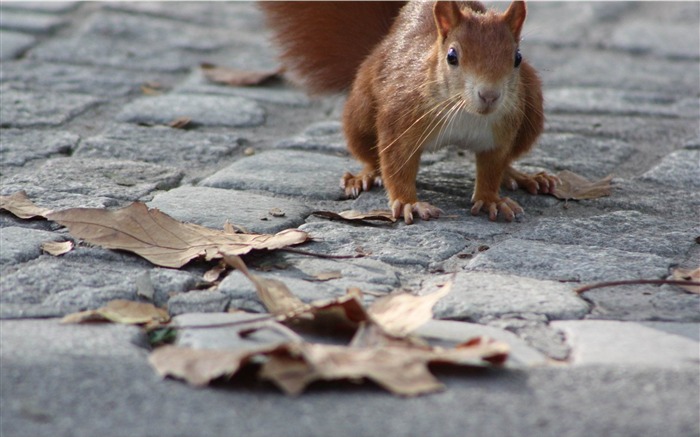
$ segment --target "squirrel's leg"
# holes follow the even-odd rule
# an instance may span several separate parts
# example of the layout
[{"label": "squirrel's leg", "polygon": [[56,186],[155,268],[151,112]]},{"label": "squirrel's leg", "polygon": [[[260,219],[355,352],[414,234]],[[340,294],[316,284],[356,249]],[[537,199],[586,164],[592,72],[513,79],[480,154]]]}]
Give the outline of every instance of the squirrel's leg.
[{"label": "squirrel's leg", "polygon": [[416,190],[416,179],[420,162],[421,151],[407,144],[391,143],[387,146],[380,143],[380,161],[384,184],[389,198],[389,205],[395,218],[403,217],[406,224],[413,223],[414,213],[424,220],[440,217],[442,210],[426,202],[418,202]]},{"label": "squirrel's leg", "polygon": [[528,174],[521,172],[509,165],[505,172],[502,185],[506,188],[514,191],[521,188],[533,195],[538,194],[549,194],[553,193],[557,185],[561,183],[558,177],[549,174],[545,172],[540,172],[536,174]]},{"label": "squirrel's leg", "polygon": [[346,172],[339,182],[347,197],[356,197],[363,191],[367,191],[375,185],[382,186],[379,165],[379,154],[377,148],[377,137],[372,106],[365,103],[360,92],[353,89],[348,98],[343,115],[343,125],[348,147],[353,156],[364,164],[363,170],[356,175]]},{"label": "squirrel's leg", "polygon": [[509,169],[509,159],[507,150],[500,148],[493,150],[482,152],[476,154],[476,167],[477,173],[475,190],[472,199],[472,204],[471,213],[476,216],[482,211],[487,212],[491,221],[495,221],[499,214],[503,216],[505,220],[509,222],[513,220],[515,216],[525,211],[514,201],[507,197],[501,197],[499,193],[502,178],[508,167]]}]

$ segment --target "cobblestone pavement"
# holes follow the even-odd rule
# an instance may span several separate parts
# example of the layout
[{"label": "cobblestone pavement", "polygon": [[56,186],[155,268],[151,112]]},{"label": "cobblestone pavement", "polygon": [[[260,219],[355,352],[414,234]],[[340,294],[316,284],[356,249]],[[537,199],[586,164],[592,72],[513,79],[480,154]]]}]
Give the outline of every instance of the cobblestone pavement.
[{"label": "cobblestone pavement", "polygon": [[[468,214],[474,175],[473,158],[452,147],[425,156],[419,176],[419,192],[446,211],[447,217],[410,226],[356,226],[315,218],[311,211],[384,208],[387,202],[381,189],[344,201],[337,183],[342,172],[360,168],[346,153],[339,122],[343,96],[312,100],[302,91],[281,82],[255,88],[226,87],[206,82],[197,66],[203,62],[252,69],[276,67],[275,49],[267,40],[259,12],[250,3],[11,3],[0,4],[0,119],[2,196],[24,189],[35,203],[53,209],[72,207],[120,207],[138,199],[179,219],[218,228],[227,220],[261,233],[299,227],[317,239],[303,249],[337,256],[365,252],[365,258],[337,261],[284,253],[250,262],[262,275],[280,278],[305,301],[341,295],[351,285],[379,295],[398,288],[423,294],[456,272],[454,292],[437,305],[437,317],[453,321],[434,324],[434,335],[445,337],[463,332],[487,332],[512,344],[515,365],[506,370],[474,374],[445,373],[446,393],[406,400],[395,398],[371,386],[317,385],[299,399],[286,398],[271,387],[255,383],[196,390],[174,381],[160,381],[146,362],[147,351],[138,329],[121,326],[59,326],[57,317],[119,298],[136,300],[139,282],[151,280],[154,301],[174,314],[225,311],[231,308],[261,311],[251,285],[234,271],[213,290],[199,290],[205,263],[176,270],[157,268],[134,256],[82,245],[60,258],[41,253],[41,242],[70,238],[64,229],[49,222],[20,220],[1,212],[0,347],[0,435],[5,436],[285,435],[700,436],[699,340],[700,297],[672,286],[638,285],[603,288],[578,295],[572,290],[586,283],[632,279],[664,279],[673,268],[700,266],[700,4],[696,2],[531,3],[522,52],[540,70],[545,86],[547,126],[538,148],[519,164],[524,170],[571,170],[593,179],[615,174],[613,195],[602,199],[565,203],[550,197],[512,193],[528,212],[518,223],[493,222]],[[308,282],[310,275],[340,269],[342,278],[325,282]],[[166,124],[183,115],[192,119],[191,129],[172,129]],[[284,218],[267,214],[272,207],[284,210]]]}]

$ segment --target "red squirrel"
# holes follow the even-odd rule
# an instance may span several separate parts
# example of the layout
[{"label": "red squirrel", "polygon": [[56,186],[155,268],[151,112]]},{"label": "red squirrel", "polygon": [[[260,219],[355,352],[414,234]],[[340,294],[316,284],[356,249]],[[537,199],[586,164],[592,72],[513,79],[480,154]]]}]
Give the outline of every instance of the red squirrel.
[{"label": "red squirrel", "polygon": [[480,2],[417,1],[413,2],[261,2],[268,23],[281,50],[282,63],[291,76],[314,93],[349,91],[343,115],[343,127],[350,152],[365,165],[358,175],[346,173],[340,182],[347,195],[352,198],[376,185],[385,185],[393,216],[412,224],[415,212],[423,221],[438,217],[442,210],[416,198],[416,180],[422,152],[451,143],[475,152],[477,173],[471,211],[474,216],[484,210],[493,222],[500,215],[508,222],[525,211],[516,202],[499,194],[501,184],[510,189],[523,188],[532,194],[553,192],[557,177],[542,173],[530,176],[511,167],[513,161],[531,149],[544,127],[543,102],[540,80],[532,66],[524,60],[519,49],[520,35],[527,13],[525,1],[513,1],[504,13],[488,10]]}]

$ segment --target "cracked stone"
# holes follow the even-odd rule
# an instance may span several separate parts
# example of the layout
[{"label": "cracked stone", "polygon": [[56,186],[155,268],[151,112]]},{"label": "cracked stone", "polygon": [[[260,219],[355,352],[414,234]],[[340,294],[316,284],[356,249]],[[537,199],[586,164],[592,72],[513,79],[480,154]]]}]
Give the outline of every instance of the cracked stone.
[{"label": "cracked stone", "polygon": [[18,91],[3,85],[0,89],[3,99],[3,103],[0,107],[0,127],[5,128],[11,127],[26,128],[61,125],[99,103],[101,101],[91,96],[75,94],[48,92],[41,93],[28,91]]}]

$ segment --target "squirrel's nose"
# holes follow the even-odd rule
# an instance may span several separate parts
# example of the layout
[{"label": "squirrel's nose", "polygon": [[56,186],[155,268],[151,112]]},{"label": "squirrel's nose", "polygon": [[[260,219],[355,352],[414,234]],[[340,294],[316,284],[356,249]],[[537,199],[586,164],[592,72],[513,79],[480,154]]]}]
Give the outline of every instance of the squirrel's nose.
[{"label": "squirrel's nose", "polygon": [[496,102],[500,98],[501,94],[498,90],[479,90],[478,93],[479,98],[485,105],[490,105]]}]

